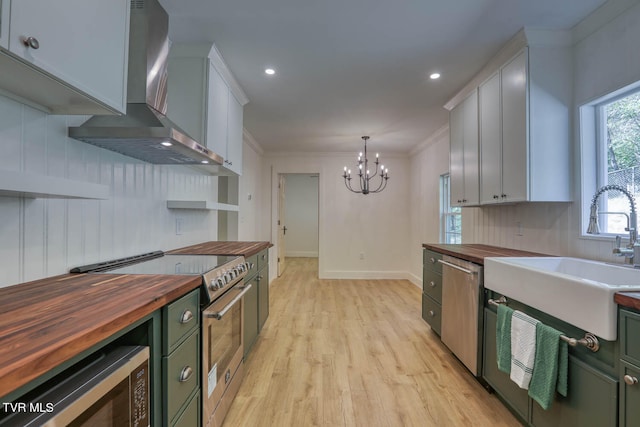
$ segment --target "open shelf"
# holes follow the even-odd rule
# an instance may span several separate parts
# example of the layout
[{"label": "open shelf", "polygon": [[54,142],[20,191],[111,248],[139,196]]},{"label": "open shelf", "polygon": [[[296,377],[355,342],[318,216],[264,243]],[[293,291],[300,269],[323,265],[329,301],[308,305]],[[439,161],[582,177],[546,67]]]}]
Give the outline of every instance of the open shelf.
[{"label": "open shelf", "polygon": [[17,171],[0,170],[0,196],[11,197],[40,198],[96,199],[104,200],[109,198],[110,190],[108,186],[69,179]]},{"label": "open shelf", "polygon": [[232,211],[238,211],[239,207],[235,205],[228,204],[211,201],[203,200],[167,200],[167,208],[172,209],[181,209],[204,210]]}]

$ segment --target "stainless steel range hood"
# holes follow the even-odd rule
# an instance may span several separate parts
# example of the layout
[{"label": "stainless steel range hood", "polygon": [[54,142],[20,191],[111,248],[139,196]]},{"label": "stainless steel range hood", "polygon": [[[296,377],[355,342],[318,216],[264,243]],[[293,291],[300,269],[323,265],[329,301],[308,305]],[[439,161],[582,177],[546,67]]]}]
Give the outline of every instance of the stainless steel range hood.
[{"label": "stainless steel range hood", "polygon": [[165,116],[167,109],[167,61],[169,50],[168,27],[168,15],[157,0],[131,0],[127,101],[127,110],[125,116],[94,116],[78,127],[70,127],[67,134],[72,138],[154,164],[170,164],[197,165],[212,173],[216,172],[215,166],[223,165],[223,158],[197,142]]}]

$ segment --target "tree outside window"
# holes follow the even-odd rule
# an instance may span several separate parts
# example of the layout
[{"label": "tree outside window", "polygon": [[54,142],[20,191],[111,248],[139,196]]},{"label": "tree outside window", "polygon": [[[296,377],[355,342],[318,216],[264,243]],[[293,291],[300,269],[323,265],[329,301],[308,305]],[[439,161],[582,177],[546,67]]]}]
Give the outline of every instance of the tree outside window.
[{"label": "tree outside window", "polygon": [[448,244],[461,244],[461,207],[451,207],[450,200],[450,177],[448,173],[440,177],[440,242]]}]

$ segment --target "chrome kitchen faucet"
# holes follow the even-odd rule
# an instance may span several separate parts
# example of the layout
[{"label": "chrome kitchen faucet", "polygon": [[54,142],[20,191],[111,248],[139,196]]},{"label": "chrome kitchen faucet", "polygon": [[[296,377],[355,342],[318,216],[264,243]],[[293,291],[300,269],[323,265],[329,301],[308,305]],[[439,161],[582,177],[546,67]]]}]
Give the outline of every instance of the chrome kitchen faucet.
[{"label": "chrome kitchen faucet", "polygon": [[640,268],[640,245],[637,238],[637,216],[634,197],[629,191],[622,187],[617,185],[607,185],[600,188],[593,197],[590,208],[590,219],[588,228],[586,232],[589,234],[600,234],[598,222],[598,210],[597,201],[600,195],[606,191],[616,190],[628,197],[630,205],[630,215],[623,212],[600,212],[600,214],[616,214],[625,215],[627,222],[627,226],[624,230],[629,232],[629,244],[624,248],[620,248],[621,240],[620,236],[616,236],[616,247],[612,250],[615,255],[625,257],[625,263],[633,265],[634,268]]}]

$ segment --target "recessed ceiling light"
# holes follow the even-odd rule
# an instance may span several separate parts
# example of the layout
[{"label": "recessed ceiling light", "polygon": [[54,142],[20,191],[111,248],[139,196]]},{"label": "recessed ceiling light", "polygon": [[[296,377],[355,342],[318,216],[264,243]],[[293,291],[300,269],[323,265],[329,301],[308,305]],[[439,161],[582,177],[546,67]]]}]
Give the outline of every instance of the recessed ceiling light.
[{"label": "recessed ceiling light", "polygon": [[172,146],[172,143],[167,141],[163,142],[161,142],[161,146],[162,145],[167,147]]},{"label": "recessed ceiling light", "polygon": [[209,161],[205,160],[202,160],[201,163],[204,164],[209,164]]},{"label": "recessed ceiling light", "polygon": [[269,75],[273,75],[275,74],[275,70],[272,68],[266,68],[265,71],[266,74]]},{"label": "recessed ceiling light", "polygon": [[435,80],[436,79],[440,78],[440,73],[432,73],[430,76],[430,78]]}]

